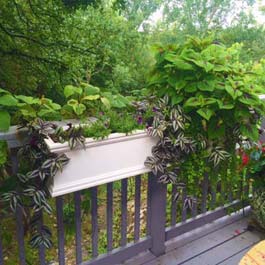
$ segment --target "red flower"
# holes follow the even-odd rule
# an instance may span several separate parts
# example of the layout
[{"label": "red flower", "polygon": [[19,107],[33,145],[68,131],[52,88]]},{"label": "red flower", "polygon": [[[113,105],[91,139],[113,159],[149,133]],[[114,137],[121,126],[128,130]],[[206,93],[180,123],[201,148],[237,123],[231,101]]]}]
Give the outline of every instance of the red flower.
[{"label": "red flower", "polygon": [[249,160],[249,156],[245,153],[243,153],[242,158],[242,164],[245,166],[248,164],[250,159]]},{"label": "red flower", "polygon": [[262,151],[264,154],[265,150],[265,146],[262,147]]}]

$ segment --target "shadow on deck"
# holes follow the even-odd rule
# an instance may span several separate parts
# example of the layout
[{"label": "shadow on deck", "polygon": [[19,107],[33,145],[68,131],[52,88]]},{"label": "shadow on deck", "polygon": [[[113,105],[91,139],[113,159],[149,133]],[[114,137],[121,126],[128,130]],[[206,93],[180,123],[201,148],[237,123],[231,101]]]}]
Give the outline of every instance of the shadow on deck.
[{"label": "shadow on deck", "polygon": [[249,221],[249,216],[244,215],[249,213],[249,209],[245,213],[239,212],[222,218],[204,226],[187,233],[169,242],[168,241],[166,254],[157,258],[149,252],[145,252],[134,258],[124,263],[124,265],[220,265],[237,265],[241,259],[248,250],[254,245],[265,238],[265,234],[257,231],[250,231],[247,229]]}]

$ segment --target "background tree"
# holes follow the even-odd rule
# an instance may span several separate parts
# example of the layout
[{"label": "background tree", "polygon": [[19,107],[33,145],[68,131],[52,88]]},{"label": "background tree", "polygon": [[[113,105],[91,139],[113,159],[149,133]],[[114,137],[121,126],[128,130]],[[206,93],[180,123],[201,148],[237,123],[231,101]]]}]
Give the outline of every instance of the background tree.
[{"label": "background tree", "polygon": [[[88,6],[81,9],[66,9],[62,2],[58,0],[53,1],[49,0],[44,2],[39,0],[14,0],[8,1],[0,0],[1,7],[0,16],[0,52],[2,59],[0,63],[0,86],[13,92],[20,93],[50,96],[58,101],[62,98],[62,88],[67,84],[77,81],[84,80],[100,86],[105,86],[110,89],[121,90],[121,86],[125,89],[131,89],[144,85],[144,74],[137,71],[146,69],[145,65],[149,60],[142,60],[145,49],[145,37],[135,29],[131,25],[125,18],[108,8]],[[122,83],[119,74],[125,75]]]}]

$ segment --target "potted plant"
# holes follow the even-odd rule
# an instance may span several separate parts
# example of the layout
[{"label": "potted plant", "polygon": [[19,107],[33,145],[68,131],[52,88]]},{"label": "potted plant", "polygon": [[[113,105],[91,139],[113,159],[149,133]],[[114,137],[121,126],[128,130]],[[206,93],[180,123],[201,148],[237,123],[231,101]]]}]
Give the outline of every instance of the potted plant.
[{"label": "potted plant", "polygon": [[149,170],[144,164],[147,156],[151,155],[151,149],[156,143],[156,139],[148,136],[144,130],[136,130],[130,134],[122,133],[112,133],[104,139],[97,140],[92,138],[85,138],[82,145],[78,148],[72,149],[67,142],[62,143],[54,142],[51,137],[45,140],[45,141],[50,151],[58,154],[63,153],[67,155],[71,162],[66,165],[64,172],[58,172],[54,178],[53,183],[51,186],[51,192],[52,196],[57,196],[114,181],[119,179],[126,178],[148,172]]}]

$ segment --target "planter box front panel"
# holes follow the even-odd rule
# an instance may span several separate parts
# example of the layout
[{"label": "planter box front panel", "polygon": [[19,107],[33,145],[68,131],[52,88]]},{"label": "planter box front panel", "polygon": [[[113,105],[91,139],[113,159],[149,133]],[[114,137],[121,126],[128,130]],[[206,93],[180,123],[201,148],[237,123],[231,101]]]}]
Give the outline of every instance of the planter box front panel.
[{"label": "planter box front panel", "polygon": [[65,166],[62,173],[58,173],[55,177],[51,191],[53,197],[69,193],[87,188],[104,184],[110,182],[144,173],[151,171],[143,165],[147,157],[151,155],[151,149],[156,144],[157,140],[146,135],[146,133],[140,133],[128,136],[124,136],[110,137],[110,139],[99,141],[87,141],[86,145],[86,149],[72,150],[60,148],[60,144],[54,144],[57,148],[50,147],[51,151],[56,152],[64,152],[70,159],[69,164]]}]

